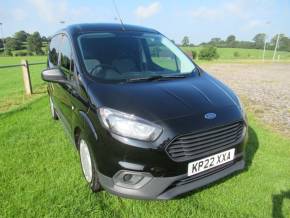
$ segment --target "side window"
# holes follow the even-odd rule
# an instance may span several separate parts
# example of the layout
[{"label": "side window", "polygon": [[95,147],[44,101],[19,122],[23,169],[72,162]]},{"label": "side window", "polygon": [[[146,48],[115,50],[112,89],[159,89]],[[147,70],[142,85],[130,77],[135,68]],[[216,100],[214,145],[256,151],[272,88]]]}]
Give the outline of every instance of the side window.
[{"label": "side window", "polygon": [[66,75],[68,79],[72,79],[73,73],[73,67],[74,65],[72,57],[72,48],[71,48],[69,40],[67,36],[63,35],[61,37],[60,55],[60,64],[61,68]]},{"label": "side window", "polygon": [[167,70],[178,72],[180,68],[180,62],[179,60],[172,51],[171,51],[165,46],[160,46],[160,44],[157,45],[152,41],[149,40],[147,41],[151,58],[151,61],[155,64],[164,69]]},{"label": "side window", "polygon": [[59,41],[59,36],[57,35],[55,36],[51,39],[51,40],[49,48],[49,56],[48,54],[49,62],[49,67],[56,67],[58,64],[58,57],[59,49],[58,51]]}]

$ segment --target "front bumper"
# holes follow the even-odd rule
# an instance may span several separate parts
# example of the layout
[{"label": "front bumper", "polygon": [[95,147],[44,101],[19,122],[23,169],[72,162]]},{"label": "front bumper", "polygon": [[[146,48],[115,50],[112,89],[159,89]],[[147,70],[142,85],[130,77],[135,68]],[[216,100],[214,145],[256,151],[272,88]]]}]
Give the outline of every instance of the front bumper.
[{"label": "front bumper", "polygon": [[134,189],[126,188],[119,186],[115,185],[113,179],[104,175],[105,174],[98,173],[99,179],[101,184],[104,189],[113,194],[124,197],[128,198],[141,199],[171,199],[177,196],[199,188],[209,184],[227,176],[237,171],[242,170],[245,166],[245,162],[243,158],[242,154],[236,156],[234,160],[230,162],[196,175],[189,177],[185,174],[177,176],[169,177],[153,177],[151,181],[144,186],[138,189]]},{"label": "front bumper", "polygon": [[[185,133],[192,132],[209,128],[209,124],[203,124],[206,126],[196,126],[196,129],[193,129],[194,117],[186,117],[173,120],[168,120],[166,124],[160,126],[170,126],[155,142],[143,142],[118,136],[105,131],[101,128],[97,130],[100,137],[96,145],[92,147],[94,157],[97,165],[99,180],[103,188],[109,192],[123,197],[139,199],[169,199],[209,184],[235,172],[241,170],[245,167],[244,152],[247,141],[247,133],[239,140],[234,143],[231,147],[227,147],[226,150],[233,148],[236,149],[235,157],[233,161],[227,163],[190,177],[187,177],[188,163],[223,151],[212,151],[203,153],[203,157],[186,161],[182,161],[178,162],[171,159],[165,150],[167,146],[176,135],[182,135]],[[119,185],[113,179],[119,171],[127,171],[151,174],[152,178],[148,183],[138,188],[130,188]],[[216,119],[210,123],[211,128],[222,126],[232,122],[233,118],[230,116],[220,120]],[[242,119],[235,119],[238,121]]]}]

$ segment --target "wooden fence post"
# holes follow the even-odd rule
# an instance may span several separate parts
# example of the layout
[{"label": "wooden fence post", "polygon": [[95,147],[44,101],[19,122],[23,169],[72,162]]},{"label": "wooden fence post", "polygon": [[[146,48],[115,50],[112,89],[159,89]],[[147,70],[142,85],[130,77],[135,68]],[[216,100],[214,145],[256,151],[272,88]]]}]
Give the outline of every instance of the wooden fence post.
[{"label": "wooden fence post", "polygon": [[21,61],[22,67],[22,73],[24,85],[25,94],[30,96],[32,93],[32,88],[30,75],[28,62],[27,60],[23,60]]}]

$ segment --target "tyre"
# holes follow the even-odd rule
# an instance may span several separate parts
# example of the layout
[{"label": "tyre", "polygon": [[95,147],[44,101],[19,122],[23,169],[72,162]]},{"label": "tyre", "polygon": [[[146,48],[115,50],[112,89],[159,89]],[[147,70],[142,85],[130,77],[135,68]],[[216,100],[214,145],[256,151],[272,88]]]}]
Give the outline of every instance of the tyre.
[{"label": "tyre", "polygon": [[82,138],[82,134],[79,139],[78,145],[80,158],[81,166],[83,174],[92,191],[95,192],[97,192],[101,190],[101,188],[97,174],[96,165],[93,158],[91,158],[92,156],[88,145],[87,142],[83,136]]},{"label": "tyre", "polygon": [[54,120],[58,120],[58,116],[55,110],[54,104],[51,97],[49,97],[50,105],[51,115]]}]

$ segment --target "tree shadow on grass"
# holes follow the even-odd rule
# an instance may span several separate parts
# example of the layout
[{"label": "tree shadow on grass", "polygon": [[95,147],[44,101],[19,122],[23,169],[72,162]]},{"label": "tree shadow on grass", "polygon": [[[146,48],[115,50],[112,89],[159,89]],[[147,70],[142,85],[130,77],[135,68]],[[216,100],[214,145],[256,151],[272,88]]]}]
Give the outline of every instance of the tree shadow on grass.
[{"label": "tree shadow on grass", "polygon": [[45,90],[36,90],[38,91],[33,91],[32,95],[33,94],[34,95],[38,95],[45,94],[48,92]]},{"label": "tree shadow on grass", "polygon": [[[39,101],[43,99],[46,96],[44,95],[38,95],[40,96],[28,102],[19,106],[7,111],[1,112],[0,111],[0,116],[1,120],[3,117],[3,119],[8,117],[16,113],[30,109],[31,109],[31,107],[34,103]],[[47,104],[48,106],[48,103]]]},{"label": "tree shadow on grass", "polygon": [[[290,199],[290,190],[286,191],[281,191],[281,193],[276,195],[272,195],[272,205],[273,203],[272,210],[272,217],[275,218],[282,218],[287,217],[283,215],[283,213],[282,208],[284,199],[286,199],[286,198]],[[289,215],[288,213],[287,215]]]},{"label": "tree shadow on grass", "polygon": [[200,188],[199,188],[188,193],[183,194],[177,197],[176,199],[184,198],[208,188],[218,185],[243,172],[249,170],[251,166],[255,155],[259,147],[259,142],[258,137],[254,129],[250,126],[249,125],[248,132],[248,141],[246,145],[245,146],[245,166],[244,170],[239,171],[235,172],[228,176],[217,181]]}]

